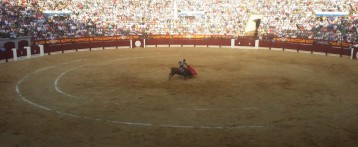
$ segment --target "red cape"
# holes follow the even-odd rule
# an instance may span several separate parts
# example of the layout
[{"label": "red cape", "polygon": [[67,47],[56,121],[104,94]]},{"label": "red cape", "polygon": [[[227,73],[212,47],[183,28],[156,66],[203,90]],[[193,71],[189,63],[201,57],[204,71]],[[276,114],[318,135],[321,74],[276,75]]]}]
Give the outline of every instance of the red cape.
[{"label": "red cape", "polygon": [[197,73],[195,69],[190,65],[187,66],[189,67],[187,67],[192,74],[193,76],[197,75]]}]

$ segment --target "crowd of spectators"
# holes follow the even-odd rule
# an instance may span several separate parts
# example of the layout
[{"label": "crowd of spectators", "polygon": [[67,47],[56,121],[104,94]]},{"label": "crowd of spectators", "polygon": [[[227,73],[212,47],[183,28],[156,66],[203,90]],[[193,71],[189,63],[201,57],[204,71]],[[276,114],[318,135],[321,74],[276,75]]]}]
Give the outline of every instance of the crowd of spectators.
[{"label": "crowd of spectators", "polygon": [[[297,36],[302,37],[308,37],[317,39],[338,40],[342,39],[351,40],[355,40],[358,29],[358,21],[355,15],[358,4],[358,0],[249,0],[207,0],[203,1],[193,0],[0,0],[0,25],[1,29],[0,34],[4,37],[8,37],[8,34],[16,32],[17,36],[31,36],[35,39],[51,39],[65,37],[76,37],[96,35],[105,35],[103,36],[140,34],[144,33],[151,34],[180,34],[235,35],[244,35],[245,27],[250,15],[255,14],[263,15],[259,29],[260,34],[267,33],[274,34],[281,37],[293,37]],[[316,17],[314,11],[339,11],[350,12],[351,15],[342,17]]]}]

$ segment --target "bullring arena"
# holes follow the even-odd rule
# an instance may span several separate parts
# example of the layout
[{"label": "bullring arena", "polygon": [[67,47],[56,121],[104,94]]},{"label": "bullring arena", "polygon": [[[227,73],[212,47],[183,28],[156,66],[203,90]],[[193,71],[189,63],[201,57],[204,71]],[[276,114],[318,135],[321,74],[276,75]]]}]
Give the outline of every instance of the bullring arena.
[{"label": "bullring arena", "polygon": [[[49,56],[35,56],[30,59],[22,58],[17,61],[0,64],[2,70],[1,75],[1,130],[0,145],[5,146],[358,146],[358,131],[357,96],[358,70],[356,60],[351,60],[349,56],[329,56],[306,53],[276,51],[251,47],[232,48],[228,47],[208,47],[155,46],[150,47],[124,48],[112,47],[80,50],[62,53],[61,51],[52,52]],[[197,70],[198,75],[186,80],[177,75],[168,81],[169,67],[177,67],[177,61],[184,58]]]},{"label": "bullring arena", "polygon": [[[0,0],[0,147],[162,147],[358,147],[358,61],[358,0],[249,0],[63,0]],[[178,60],[186,59],[187,63],[196,70],[198,74],[188,79],[178,75],[169,78],[171,69],[178,66]]]}]

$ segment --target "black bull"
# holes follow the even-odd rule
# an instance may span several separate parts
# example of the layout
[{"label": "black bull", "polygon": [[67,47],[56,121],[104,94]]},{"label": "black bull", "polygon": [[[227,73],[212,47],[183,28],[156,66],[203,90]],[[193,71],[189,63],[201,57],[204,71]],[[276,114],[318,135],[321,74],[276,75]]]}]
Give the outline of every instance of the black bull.
[{"label": "black bull", "polygon": [[180,71],[180,69],[176,67],[172,67],[171,70],[171,72],[169,74],[169,80],[173,77],[171,76],[177,75],[175,74],[180,75],[184,77],[184,80],[186,80],[186,79],[191,77],[192,75],[192,74],[188,69],[184,69],[184,72]]}]

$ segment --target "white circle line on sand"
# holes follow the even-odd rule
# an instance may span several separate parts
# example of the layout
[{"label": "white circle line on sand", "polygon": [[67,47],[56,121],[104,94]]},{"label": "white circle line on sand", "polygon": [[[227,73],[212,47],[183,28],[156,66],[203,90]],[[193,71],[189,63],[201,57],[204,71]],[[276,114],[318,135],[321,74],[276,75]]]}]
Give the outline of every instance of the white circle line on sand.
[{"label": "white circle line on sand", "polygon": [[259,107],[245,107],[241,108],[226,108],[228,109],[219,108],[221,109],[217,108],[179,108],[173,110],[182,111],[218,111],[229,110],[233,110],[237,109],[244,110],[255,109],[259,109]]},{"label": "white circle line on sand", "polygon": [[54,68],[56,66],[48,66],[50,67],[43,68],[36,71],[33,73],[38,73],[42,71],[46,70],[50,68]]},{"label": "white circle line on sand", "polygon": [[[258,107],[244,107],[240,108],[236,107],[238,108],[168,108],[168,110],[181,111],[227,111],[231,110],[229,111],[236,110],[246,110],[261,109]],[[128,105],[131,107],[141,108],[146,109],[158,109],[158,107],[150,106],[133,105]],[[122,105],[115,102],[103,102],[103,104],[109,104],[118,105]]]},{"label": "white circle line on sand", "polygon": [[65,116],[90,120],[106,122],[126,125],[143,126],[154,126],[172,128],[188,128],[193,129],[191,128],[211,129],[235,129],[256,128],[265,128],[265,126],[257,125],[251,125],[245,126],[247,125],[239,126],[203,126],[199,125],[195,126],[189,125],[179,125],[161,124],[155,125],[150,123],[132,122],[117,121],[102,119],[84,116],[74,114],[70,113],[66,113],[61,111],[52,109],[50,108],[34,102],[28,99],[24,96],[22,94],[20,89],[20,85],[27,79],[32,75],[41,71],[45,71],[51,68],[53,68],[56,66],[48,66],[50,67],[43,68],[27,75],[22,78],[17,82],[16,87],[16,92],[21,99],[22,100],[27,103],[33,106],[43,110],[52,111],[58,114]]},{"label": "white circle line on sand", "polygon": [[[16,91],[19,97],[24,101],[33,106],[46,110],[53,110],[49,108],[33,102],[29,100],[21,94],[20,87],[21,83],[26,79],[29,77],[30,77],[31,74],[25,76],[17,82],[16,87]],[[55,66],[49,66],[51,67],[47,67],[34,72],[32,73],[37,73],[37,72],[46,70]]]},{"label": "white circle line on sand", "polygon": [[73,96],[73,95],[63,92],[58,86],[58,82],[62,76],[68,72],[72,71],[73,70],[83,66],[84,65],[72,68],[71,69],[64,72],[59,75],[56,79],[54,83],[54,87],[56,91],[63,95],[68,96],[66,97],[76,98],[80,98],[76,96]]},{"label": "white circle line on sand", "polygon": [[[69,94],[60,89],[58,85],[59,80],[67,73],[81,67],[85,66],[87,64],[83,64],[85,65],[78,66],[70,69],[60,74],[56,79],[54,83],[54,86],[55,90],[61,94],[66,96],[72,98],[80,99],[80,97]],[[109,60],[109,62],[124,60],[141,59],[146,58],[150,58],[155,57],[157,56],[149,56],[145,57],[128,57],[124,58],[116,59]],[[69,64],[72,62],[66,62],[63,64]],[[176,56],[178,55],[173,55]],[[81,59],[80,61],[82,61]]]}]

